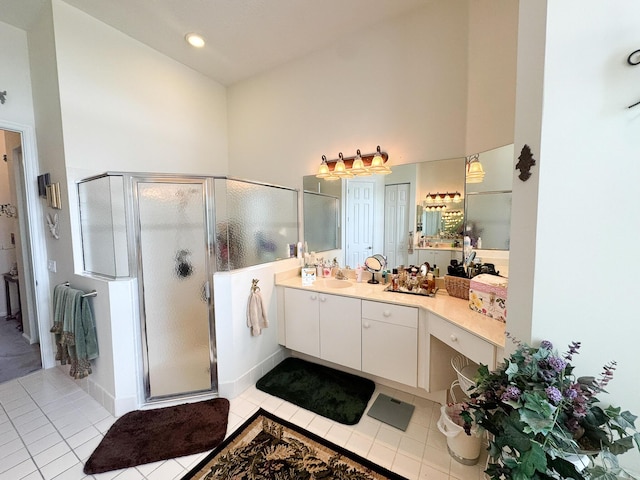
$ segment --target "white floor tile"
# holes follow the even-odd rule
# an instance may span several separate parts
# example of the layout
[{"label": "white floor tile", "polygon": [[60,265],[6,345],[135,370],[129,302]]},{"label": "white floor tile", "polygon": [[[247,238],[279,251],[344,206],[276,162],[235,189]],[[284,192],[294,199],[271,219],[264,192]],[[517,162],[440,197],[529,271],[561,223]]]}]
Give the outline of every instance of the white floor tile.
[{"label": "white floor tile", "polygon": [[[85,477],[82,471],[83,465],[116,419],[63,372],[55,368],[32,373],[25,378],[0,384],[0,480],[166,480],[179,479],[202,460],[209,452]],[[481,480],[486,454],[481,460],[483,466],[465,466],[452,461],[447,451],[446,437],[434,426],[440,414],[439,404],[383,386],[377,386],[369,406],[380,392],[416,406],[406,433],[365,415],[356,426],[342,425],[260,391],[253,385],[231,401],[227,435],[236,429],[259,408],[263,408],[363,457],[410,479],[431,480]]]}]

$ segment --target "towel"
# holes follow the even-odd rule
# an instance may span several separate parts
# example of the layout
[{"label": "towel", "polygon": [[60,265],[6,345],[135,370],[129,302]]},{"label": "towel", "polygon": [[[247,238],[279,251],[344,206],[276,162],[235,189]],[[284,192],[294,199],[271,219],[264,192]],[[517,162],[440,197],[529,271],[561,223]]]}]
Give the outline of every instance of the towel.
[{"label": "towel", "polygon": [[59,285],[54,288],[53,302],[54,306],[54,323],[50,331],[54,333],[57,348],[56,359],[60,361],[62,365],[70,364],[70,376],[77,379],[85,377],[92,373],[90,360],[98,357],[98,347],[94,321],[88,299],[83,297],[84,291],[73,289],[65,285]]},{"label": "towel", "polygon": [[268,322],[262,298],[258,288],[251,292],[248,303],[247,310],[247,326],[251,328],[251,333],[253,337],[261,334],[261,330],[268,327]]}]

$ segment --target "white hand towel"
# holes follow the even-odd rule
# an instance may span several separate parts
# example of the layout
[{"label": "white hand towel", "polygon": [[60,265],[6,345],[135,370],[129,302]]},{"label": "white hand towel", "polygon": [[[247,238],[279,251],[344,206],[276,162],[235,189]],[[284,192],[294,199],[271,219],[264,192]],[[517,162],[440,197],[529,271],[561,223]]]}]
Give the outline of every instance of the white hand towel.
[{"label": "white hand towel", "polygon": [[268,322],[264,305],[260,292],[256,290],[251,292],[249,299],[247,309],[247,326],[251,328],[251,333],[253,337],[261,334],[261,328],[268,328]]}]

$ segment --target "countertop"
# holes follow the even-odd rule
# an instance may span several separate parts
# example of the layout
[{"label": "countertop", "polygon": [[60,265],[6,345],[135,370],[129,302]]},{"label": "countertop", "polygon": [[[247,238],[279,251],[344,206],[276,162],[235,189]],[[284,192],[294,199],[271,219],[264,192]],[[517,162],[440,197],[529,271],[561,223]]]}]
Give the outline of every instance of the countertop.
[{"label": "countertop", "polygon": [[[359,283],[351,279],[343,281],[351,283],[349,287],[335,288],[324,284],[324,279],[317,279],[312,286],[302,286],[302,278],[296,273],[284,272],[276,276],[276,286],[294,288],[375,301],[422,308],[439,316],[446,320],[496,346],[504,348],[505,342],[505,324],[499,321],[473,311],[469,308],[467,300],[449,296],[445,289],[439,289],[435,297],[431,297],[383,291],[388,285],[378,284],[370,284],[365,281]],[[332,277],[330,282],[337,282]]]}]

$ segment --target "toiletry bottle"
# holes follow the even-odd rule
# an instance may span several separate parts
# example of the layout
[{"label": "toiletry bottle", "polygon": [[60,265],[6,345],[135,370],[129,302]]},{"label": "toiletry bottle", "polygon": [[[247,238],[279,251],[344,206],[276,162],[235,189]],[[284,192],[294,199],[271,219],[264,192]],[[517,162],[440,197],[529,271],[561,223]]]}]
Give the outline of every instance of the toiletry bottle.
[{"label": "toiletry bottle", "polygon": [[323,266],[323,276],[326,277],[331,277],[331,268],[327,261],[327,263]]},{"label": "toiletry bottle", "polygon": [[398,290],[399,284],[398,275],[398,271],[397,269],[393,269],[392,272],[392,290]]},{"label": "toiletry bottle", "polygon": [[434,277],[437,278],[440,276],[439,268],[435,263],[433,269]]},{"label": "toiletry bottle", "polygon": [[323,272],[322,263],[320,260],[316,265],[316,277],[318,278],[322,278],[323,276]]},{"label": "toiletry bottle", "polygon": [[477,249],[481,249],[482,247],[482,241],[481,237],[478,237],[477,244],[476,243]]},{"label": "toiletry bottle", "polygon": [[356,270],[356,281],[359,283],[363,282],[362,281],[363,270],[361,266],[358,263]]},{"label": "toiletry bottle", "polygon": [[427,275],[427,287],[428,293],[431,293],[435,291],[435,283],[433,273],[430,271]]}]

